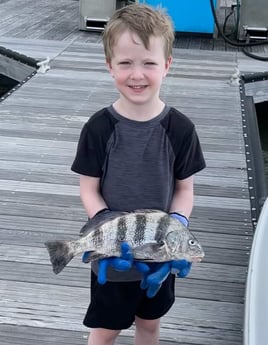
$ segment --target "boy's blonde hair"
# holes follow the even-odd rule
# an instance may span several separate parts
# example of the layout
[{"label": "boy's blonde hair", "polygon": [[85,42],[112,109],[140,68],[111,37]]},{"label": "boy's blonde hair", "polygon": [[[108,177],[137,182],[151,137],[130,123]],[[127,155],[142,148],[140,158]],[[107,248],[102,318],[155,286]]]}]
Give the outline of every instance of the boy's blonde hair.
[{"label": "boy's blonde hair", "polygon": [[172,55],[172,47],[174,39],[174,31],[172,22],[169,16],[159,9],[154,9],[148,5],[138,4],[131,4],[116,11],[112,16],[104,29],[103,40],[105,56],[108,63],[111,62],[113,55],[113,49],[120,35],[127,30],[137,35],[143,43],[147,50],[149,47],[149,41],[152,36],[159,37],[163,37],[165,42],[164,53],[166,60]]}]

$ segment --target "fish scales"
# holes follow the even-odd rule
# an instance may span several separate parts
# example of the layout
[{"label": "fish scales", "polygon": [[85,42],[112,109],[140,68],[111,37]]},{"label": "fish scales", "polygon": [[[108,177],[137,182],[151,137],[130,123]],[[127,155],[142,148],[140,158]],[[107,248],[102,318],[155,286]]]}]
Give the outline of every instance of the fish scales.
[{"label": "fish scales", "polygon": [[124,217],[120,217],[118,220],[118,224],[117,224],[118,226],[116,238],[119,240],[117,241],[124,241],[126,238],[127,227],[126,222]]},{"label": "fish scales", "polygon": [[155,239],[157,242],[161,242],[165,236],[168,229],[170,225],[170,217],[167,215],[163,215],[163,216],[159,218],[157,226],[155,235]]},{"label": "fish scales", "polygon": [[[96,251],[102,254],[106,253],[107,255],[112,256],[120,255],[120,242],[123,241],[118,239],[118,233],[120,228],[120,236],[124,235],[124,240],[130,244],[134,248],[145,243],[157,241],[161,242],[164,235],[168,229],[170,223],[169,221],[170,217],[167,215],[162,213],[146,214],[132,213],[126,218],[125,216],[119,217],[107,223],[105,223],[95,230],[89,233],[87,238],[81,244],[85,251]],[[79,249],[76,247],[74,250]]]},{"label": "fish scales", "polygon": [[135,245],[139,245],[144,242],[145,236],[146,224],[147,226],[147,220],[146,215],[141,215],[137,214],[135,224],[136,226],[134,238],[134,243]]},{"label": "fish scales", "polygon": [[124,217],[119,217],[115,219],[108,223],[104,223],[101,227],[96,230],[91,232],[87,240],[88,242],[88,249],[89,251],[93,250],[108,254],[109,255],[115,255],[120,253],[120,242],[124,240],[128,242],[133,246],[141,243],[141,241],[138,241],[137,226],[138,222],[135,213],[127,219]]},{"label": "fish scales", "polygon": [[[148,242],[155,241],[156,233],[158,228],[160,233],[159,224],[162,226],[162,233],[164,229],[162,225],[167,225],[168,223],[161,222],[162,217],[163,219],[163,214],[141,214],[137,213],[127,218],[126,223],[126,233],[125,240],[131,244],[132,246],[136,246],[141,245]],[[159,234],[159,238],[161,237]]]},{"label": "fish scales", "polygon": [[179,221],[171,217],[166,212],[155,210],[139,210],[128,213],[122,213],[116,212],[116,214],[97,224],[87,226],[83,236],[79,240],[73,241],[49,241],[45,243],[48,250],[53,267],[54,273],[59,273],[68,263],[74,256],[87,251],[91,251],[90,260],[94,261],[101,258],[121,255],[121,245],[122,241],[127,242],[133,249],[133,254],[136,259],[157,262],[162,262],[172,260],[185,259],[191,262],[196,261],[200,261],[205,256],[202,247],[188,229],[182,225]]},{"label": "fish scales", "polygon": [[92,236],[92,246],[95,248],[99,248],[101,247],[103,242],[104,242],[104,232],[99,228],[97,228],[94,234],[94,236]]},{"label": "fish scales", "polygon": [[155,215],[143,214],[134,214],[134,213],[126,219],[124,216],[113,220],[110,224],[105,224],[94,232],[92,232],[92,240],[90,240],[94,245],[88,250],[100,250],[110,254],[119,254],[120,248],[120,242],[124,240],[128,242],[132,247],[136,247],[152,241],[161,242],[169,227],[170,223],[170,217],[164,214]]}]

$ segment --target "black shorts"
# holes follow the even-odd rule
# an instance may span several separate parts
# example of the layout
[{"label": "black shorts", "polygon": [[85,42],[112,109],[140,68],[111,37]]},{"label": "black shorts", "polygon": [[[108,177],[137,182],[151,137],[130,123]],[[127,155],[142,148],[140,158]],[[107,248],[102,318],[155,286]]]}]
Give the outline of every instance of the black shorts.
[{"label": "black shorts", "polygon": [[155,297],[149,299],[146,295],[146,291],[140,288],[140,281],[128,282],[108,282],[101,286],[97,281],[97,276],[91,271],[91,301],[84,319],[84,325],[90,328],[102,328],[114,330],[128,329],[133,323],[136,316],[143,319],[152,320],[159,318],[166,314],[173,304],[175,299],[174,292],[175,277],[171,273],[164,282]]}]

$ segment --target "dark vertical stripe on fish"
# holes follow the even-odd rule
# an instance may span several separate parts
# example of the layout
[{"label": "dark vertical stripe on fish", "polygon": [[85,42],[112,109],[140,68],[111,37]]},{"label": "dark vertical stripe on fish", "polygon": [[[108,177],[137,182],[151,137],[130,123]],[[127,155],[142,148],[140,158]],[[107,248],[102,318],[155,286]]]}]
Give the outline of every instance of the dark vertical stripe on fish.
[{"label": "dark vertical stripe on fish", "polygon": [[142,215],[138,214],[136,216],[136,226],[134,238],[134,242],[135,244],[139,244],[143,242],[145,237],[145,227],[146,229],[147,220],[146,215]]},{"label": "dark vertical stripe on fish", "polygon": [[170,216],[168,215],[164,215],[159,219],[157,228],[156,229],[155,239],[157,242],[161,242],[164,238],[168,228],[170,224]]},{"label": "dark vertical stripe on fish", "polygon": [[97,228],[94,233],[94,235],[92,239],[93,244],[96,249],[103,245],[103,231],[99,228]]},{"label": "dark vertical stripe on fish", "polygon": [[126,238],[127,228],[126,221],[124,217],[120,217],[118,221],[117,228],[118,226],[116,237],[118,241],[124,241]]}]

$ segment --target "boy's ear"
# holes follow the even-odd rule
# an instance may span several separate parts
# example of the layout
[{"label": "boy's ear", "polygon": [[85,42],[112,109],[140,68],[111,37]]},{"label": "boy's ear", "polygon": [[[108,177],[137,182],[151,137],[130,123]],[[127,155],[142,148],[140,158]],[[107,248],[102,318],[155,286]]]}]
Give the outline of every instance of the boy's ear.
[{"label": "boy's ear", "polygon": [[111,72],[112,66],[111,65],[111,61],[106,60],[106,65],[107,69]]},{"label": "boy's ear", "polygon": [[110,73],[113,78],[114,76],[113,69],[112,68],[111,61],[106,60],[106,64],[107,68]]},{"label": "boy's ear", "polygon": [[173,57],[171,56],[169,56],[166,62],[166,67],[168,70],[173,60]]},{"label": "boy's ear", "polygon": [[173,59],[172,56],[169,56],[166,61],[165,66],[165,71],[164,78],[166,76],[168,72]]},{"label": "boy's ear", "polygon": [[110,61],[106,59],[106,65],[109,70],[111,67],[111,61]]}]

